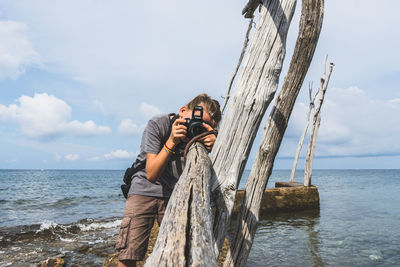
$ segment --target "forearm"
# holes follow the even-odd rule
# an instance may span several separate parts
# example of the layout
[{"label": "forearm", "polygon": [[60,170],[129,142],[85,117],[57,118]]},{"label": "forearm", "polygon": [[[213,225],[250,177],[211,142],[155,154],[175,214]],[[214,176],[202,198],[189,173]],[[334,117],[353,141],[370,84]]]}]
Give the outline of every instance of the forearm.
[{"label": "forearm", "polygon": [[[146,169],[147,179],[152,182],[155,182],[160,177],[166,166],[169,158],[173,152],[169,151],[163,147],[159,153],[157,154],[147,154],[146,165]],[[175,147],[175,145],[169,138],[165,145],[170,149],[173,150]]]}]

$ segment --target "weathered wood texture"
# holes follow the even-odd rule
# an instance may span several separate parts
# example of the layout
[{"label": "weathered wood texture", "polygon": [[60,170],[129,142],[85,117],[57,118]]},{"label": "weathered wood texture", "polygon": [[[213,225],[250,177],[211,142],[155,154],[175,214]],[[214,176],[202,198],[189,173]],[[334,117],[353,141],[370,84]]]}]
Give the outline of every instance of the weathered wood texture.
[{"label": "weathered wood texture", "polygon": [[304,179],[304,186],[310,186],[311,184],[312,171],[312,167],[314,156],[318,132],[320,126],[321,118],[321,110],[324,98],[333,68],[334,64],[330,62],[330,66],[328,74],[326,74],[326,58],[325,61],[325,66],[324,75],[321,79],[320,86],[318,92],[318,99],[314,113],[313,118],[313,124],[308,148],[306,156],[305,168]]},{"label": "weathered wood texture", "polygon": [[297,167],[298,160],[303,144],[307,131],[309,127],[310,118],[311,112],[314,106],[314,102],[316,94],[313,99],[312,94],[312,84],[310,84],[309,91],[309,106],[307,114],[306,123],[301,136],[299,142],[296,152],[294,160],[290,177],[290,182],[293,183],[294,181],[295,172]]},{"label": "weathered wood texture", "polygon": [[296,99],[312,59],[318,41],[323,19],[323,12],[324,0],[303,0],[302,5],[302,12],[300,20],[300,28],[293,56],[291,60],[290,67],[282,88],[276,100],[275,105],[267,122],[266,130],[263,135],[261,143],[247,183],[244,198],[238,218],[234,239],[231,245],[231,249],[228,253],[224,266],[245,266],[253,241],[259,219],[259,212],[263,193],[272,170],[275,157],[278,151],[291,113]]},{"label": "weathered wood texture", "polygon": [[227,108],[218,137],[212,151],[211,157],[218,181],[213,179],[211,187],[216,209],[214,228],[214,237],[216,241],[216,248],[217,256],[225,238],[234,201],[236,188],[242,174],[252,145],[261,121],[269,104],[275,95],[285,53],[286,37],[295,7],[296,0],[270,0],[262,9],[256,30],[251,41],[243,66],[236,83],[234,93]]},{"label": "weathered wood texture", "polygon": [[212,233],[212,227],[213,223],[210,202],[210,191],[209,182],[213,174],[211,162],[208,156],[208,152],[202,144],[198,143],[194,143],[188,152],[186,166],[171,196],[160,228],[158,237],[152,253],[146,262],[145,266],[217,266],[214,249],[214,241]]},{"label": "weathered wood texture", "polygon": [[254,13],[257,8],[263,3],[263,0],[249,0],[245,7],[243,8],[242,13],[245,17],[246,18],[252,18],[254,17]]}]

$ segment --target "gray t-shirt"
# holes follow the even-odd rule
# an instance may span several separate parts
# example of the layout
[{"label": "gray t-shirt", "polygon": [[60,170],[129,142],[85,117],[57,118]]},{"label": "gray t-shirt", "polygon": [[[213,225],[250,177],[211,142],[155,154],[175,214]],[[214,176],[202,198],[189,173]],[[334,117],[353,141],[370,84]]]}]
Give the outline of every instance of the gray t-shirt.
[{"label": "gray t-shirt", "polygon": [[[170,197],[174,187],[183,170],[185,162],[184,163],[183,153],[185,144],[181,143],[174,149],[175,153],[169,157],[168,163],[159,179],[154,183],[150,182],[146,177],[145,169],[139,171],[133,175],[129,195],[133,194],[140,195],[158,197]],[[140,149],[140,152],[137,157],[141,164],[143,164],[146,158],[146,153],[158,154],[162,149],[169,136],[170,119],[168,115],[164,114],[162,115],[158,115],[150,119],[143,133]]]}]

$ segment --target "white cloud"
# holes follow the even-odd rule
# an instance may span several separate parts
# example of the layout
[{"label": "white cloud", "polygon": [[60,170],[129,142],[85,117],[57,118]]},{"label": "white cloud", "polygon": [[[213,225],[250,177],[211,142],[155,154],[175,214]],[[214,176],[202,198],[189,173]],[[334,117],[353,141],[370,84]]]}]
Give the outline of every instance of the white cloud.
[{"label": "white cloud", "polygon": [[121,122],[118,129],[119,134],[123,135],[124,136],[129,136],[136,135],[140,132],[143,127],[136,124],[130,119],[125,119],[121,121]]},{"label": "white cloud", "polygon": [[[145,125],[143,124],[139,124],[135,123],[130,119],[123,119],[120,124],[118,129],[118,133],[123,136],[131,136],[140,134],[143,129],[144,129]],[[139,111],[141,115],[142,119],[148,119],[156,115],[164,113],[160,109],[153,105],[149,104],[145,102],[141,102],[139,106]]]},{"label": "white cloud", "polygon": [[79,159],[81,157],[77,154],[67,154],[66,156],[65,154],[65,159],[68,161],[75,161]]},{"label": "white cloud", "polygon": [[133,153],[131,153],[125,150],[117,149],[119,150],[116,150],[104,155],[104,158],[108,160],[115,159],[129,159],[134,157]]},{"label": "white cloud", "polygon": [[0,80],[9,77],[15,80],[20,75],[24,73],[26,68],[31,65],[40,63],[40,58],[38,53],[34,49],[27,35],[28,27],[23,23],[15,21],[0,21]]},{"label": "white cloud", "polygon": [[103,126],[98,126],[92,121],[80,122],[76,120],[69,122],[72,110],[71,107],[62,100],[54,96],[45,93],[41,94],[36,94],[32,97],[23,95],[17,100],[18,104],[10,104],[8,107],[0,104],[0,119],[14,121],[19,124],[21,133],[26,136],[31,138],[44,139],[63,135],[82,136],[95,136],[108,134],[112,131],[109,127]]},{"label": "white cloud", "polygon": [[160,109],[152,105],[145,102],[142,102],[140,105],[140,113],[145,116],[145,117],[150,118],[156,115],[163,113]]},{"label": "white cloud", "polygon": [[84,122],[80,122],[76,120],[75,120],[68,123],[65,129],[67,133],[68,132],[73,135],[80,136],[90,137],[91,136],[105,135],[110,133],[111,131],[110,127],[104,126],[98,126],[91,120]]},{"label": "white cloud", "polygon": [[[42,58],[43,68],[53,74],[59,74],[64,79],[73,80],[83,84],[85,93],[102,101],[104,109],[111,114],[117,114],[124,119],[130,114],[132,105],[139,106],[142,101],[150,102],[153,98],[163,99],[163,109],[174,111],[194,95],[193,90],[204,91],[219,98],[225,91],[226,84],[237,61],[236,57],[240,52],[248,22],[239,15],[244,4],[239,1],[232,2],[227,0],[199,2],[191,1],[133,1],[123,0],[116,3],[109,1],[94,4],[90,2],[74,0],[59,2],[44,0],[35,3],[27,0],[13,1],[8,0],[1,4],[5,15],[15,20],[21,20],[30,27],[30,33],[35,43],[35,47]],[[211,20],[204,20],[204,14],[211,18],[220,17],[222,12],[224,19],[219,23],[215,23]],[[182,10],[192,10],[196,12],[182,12]]]},{"label": "white cloud", "polygon": [[[400,107],[398,99],[386,100],[376,99],[357,87],[350,87],[346,89],[338,88],[329,88],[326,95],[324,104],[322,108],[322,119],[317,141],[316,156],[355,156],[378,155],[389,155],[400,154],[400,143],[397,137],[400,136],[400,116],[397,116]],[[294,155],[300,133],[299,128],[305,126],[305,109],[299,107],[305,104],[296,104],[295,113],[292,119],[301,118],[290,122],[291,125],[300,125],[297,127],[293,126],[289,127],[290,131],[282,150],[279,156],[290,156]],[[303,151],[307,149],[306,142],[303,147]]]}]

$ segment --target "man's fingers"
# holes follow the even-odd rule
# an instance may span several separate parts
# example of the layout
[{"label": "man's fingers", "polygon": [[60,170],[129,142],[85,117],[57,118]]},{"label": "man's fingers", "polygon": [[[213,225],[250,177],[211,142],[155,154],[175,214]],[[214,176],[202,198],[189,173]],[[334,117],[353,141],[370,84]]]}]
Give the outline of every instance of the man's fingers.
[{"label": "man's fingers", "polygon": [[184,123],[187,121],[183,118],[178,118],[178,120],[177,118],[173,124],[175,127],[175,125],[179,125]]},{"label": "man's fingers", "polygon": [[207,146],[211,146],[212,144],[212,142],[210,141],[202,141],[203,144]]},{"label": "man's fingers", "polygon": [[210,131],[214,129],[210,126],[210,125],[203,122],[203,125],[207,131]]},{"label": "man's fingers", "polygon": [[214,141],[216,140],[208,136],[206,136],[200,139],[198,140],[200,140],[205,143],[205,142],[209,143]]},{"label": "man's fingers", "polygon": [[176,126],[173,128],[178,129],[185,129],[186,131],[187,127],[185,125],[181,124]]}]

